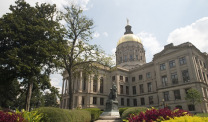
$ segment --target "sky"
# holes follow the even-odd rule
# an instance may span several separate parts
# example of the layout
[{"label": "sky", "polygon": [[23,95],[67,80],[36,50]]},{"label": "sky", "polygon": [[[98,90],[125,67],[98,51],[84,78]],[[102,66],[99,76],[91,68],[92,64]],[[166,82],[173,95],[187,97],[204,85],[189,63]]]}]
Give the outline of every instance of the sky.
[{"label": "sky", "polygon": [[[116,49],[117,43],[119,39],[124,33],[127,22],[127,18],[129,19],[129,23],[132,27],[132,32],[136,35],[141,39],[146,52],[146,56],[147,62],[152,61],[153,55],[161,51],[166,44],[173,43],[174,45],[178,45],[184,42],[190,42],[203,52],[208,52],[208,1],[206,0],[72,0],[24,0],[34,6],[36,2],[42,3],[45,2],[47,3],[56,4],[58,9],[59,10],[63,11],[65,6],[70,5],[70,3],[78,4],[84,9],[84,13],[89,19],[93,19],[94,23],[94,29],[93,40],[89,43],[98,45],[108,54],[114,54]],[[0,17],[4,14],[9,12],[9,5],[14,4],[14,0],[0,0]],[[50,76],[51,80],[51,84],[61,89],[62,83],[62,76],[59,74],[54,74]]]}]

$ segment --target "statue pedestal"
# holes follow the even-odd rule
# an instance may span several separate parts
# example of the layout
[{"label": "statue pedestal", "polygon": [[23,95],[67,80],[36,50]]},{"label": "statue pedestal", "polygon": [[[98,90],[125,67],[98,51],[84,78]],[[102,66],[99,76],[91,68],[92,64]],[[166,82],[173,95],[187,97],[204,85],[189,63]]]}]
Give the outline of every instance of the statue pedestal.
[{"label": "statue pedestal", "polygon": [[115,119],[120,119],[120,116],[118,108],[118,101],[116,100],[108,100],[106,103],[106,108],[104,112],[100,115],[100,119],[103,119],[105,120],[112,119],[110,120]]}]

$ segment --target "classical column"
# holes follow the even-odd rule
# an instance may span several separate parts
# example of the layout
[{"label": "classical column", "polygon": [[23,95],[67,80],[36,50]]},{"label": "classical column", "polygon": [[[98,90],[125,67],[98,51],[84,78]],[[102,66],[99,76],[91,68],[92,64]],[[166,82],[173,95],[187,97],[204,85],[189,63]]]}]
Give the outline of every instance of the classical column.
[{"label": "classical column", "polygon": [[[64,95],[63,91],[64,93],[64,85],[65,79],[63,77],[62,90],[62,98],[63,98],[63,93]],[[60,107],[63,108],[63,104],[64,100],[62,99],[62,101],[59,103],[61,104]]]},{"label": "classical column", "polygon": [[65,89],[64,94],[65,94],[69,93],[67,91],[68,87],[67,89],[68,85],[68,80],[66,80],[65,83]]},{"label": "classical column", "polygon": [[82,82],[83,80],[82,71],[80,71],[79,84],[79,92],[82,92]]},{"label": "classical column", "polygon": [[102,77],[98,77],[97,82],[97,92],[100,93],[100,78]]}]

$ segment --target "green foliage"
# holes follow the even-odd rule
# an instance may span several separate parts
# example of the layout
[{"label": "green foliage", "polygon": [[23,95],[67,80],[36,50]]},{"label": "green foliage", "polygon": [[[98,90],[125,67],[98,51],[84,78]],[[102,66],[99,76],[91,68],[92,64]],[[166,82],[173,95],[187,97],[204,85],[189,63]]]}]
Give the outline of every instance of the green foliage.
[{"label": "green foliage", "polygon": [[197,105],[196,104],[201,102],[202,100],[202,96],[199,91],[193,88],[192,88],[188,90],[186,96],[186,98],[185,99],[192,103],[193,105]]},{"label": "green foliage", "polygon": [[85,110],[69,110],[57,108],[51,107],[42,107],[37,109],[38,113],[42,113],[43,115],[43,119],[42,117],[41,121],[46,122],[90,122],[91,120],[90,112],[89,112]]},{"label": "green foliage", "polygon": [[40,122],[41,118],[42,120],[43,114],[42,113],[38,113],[38,111],[32,111],[30,112],[24,110],[24,108],[21,112],[18,110],[16,110],[16,113],[22,114],[23,118],[28,122]]},{"label": "green foliage", "polygon": [[[20,86],[19,82],[15,79],[12,81],[6,81],[0,80],[1,81],[0,84],[0,106],[4,108],[9,108],[14,110],[16,108],[13,108],[13,105],[14,107],[17,100],[17,95],[21,94],[20,93]],[[0,79],[2,79],[1,75],[0,77]],[[0,73],[1,74],[1,70]]]},{"label": "green foliage", "polygon": [[43,99],[44,99],[44,106],[47,107],[58,107],[59,106],[57,102],[57,98],[61,98],[60,97],[58,89],[52,86],[50,89],[51,92],[49,93],[50,92],[46,92]]},{"label": "green foliage", "polygon": [[82,110],[86,110],[90,112],[91,114],[91,120],[93,121],[97,120],[102,112],[101,111],[99,108],[87,108]]},{"label": "green foliage", "polygon": [[0,18],[0,43],[1,41],[0,47],[1,51],[0,52],[0,72],[7,72],[5,73],[0,73],[0,77],[3,78],[2,82],[13,82],[14,79],[21,79],[25,89],[27,89],[23,92],[27,92],[26,96],[26,100],[27,110],[29,109],[32,87],[40,83],[44,84],[44,81],[48,78],[52,68],[54,68],[56,63],[56,56],[57,52],[61,52],[61,48],[59,48],[59,44],[63,37],[62,34],[62,30],[59,23],[55,18],[57,14],[55,5],[44,4],[38,4],[34,7],[31,6],[23,0],[16,0],[15,5],[11,5],[9,9],[10,9],[11,13],[7,13]]},{"label": "green foliage", "polygon": [[123,112],[122,117],[122,119],[127,119],[127,117],[131,114],[140,114],[138,113],[143,112],[147,110],[147,108],[145,107],[133,107],[129,108]]},{"label": "green foliage", "polygon": [[123,112],[129,108],[131,107],[125,107],[123,108],[119,108],[119,113],[121,117],[123,113]]}]

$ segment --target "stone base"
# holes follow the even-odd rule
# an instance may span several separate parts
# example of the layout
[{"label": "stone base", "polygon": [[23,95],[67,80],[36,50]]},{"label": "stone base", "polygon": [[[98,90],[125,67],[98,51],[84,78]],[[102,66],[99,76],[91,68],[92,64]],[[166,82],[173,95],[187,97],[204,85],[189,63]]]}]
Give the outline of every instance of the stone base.
[{"label": "stone base", "polygon": [[100,119],[105,120],[115,120],[120,119],[120,115],[119,112],[103,112],[100,116],[99,120]]}]

